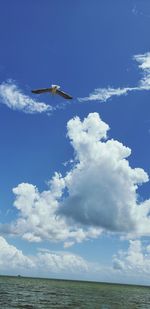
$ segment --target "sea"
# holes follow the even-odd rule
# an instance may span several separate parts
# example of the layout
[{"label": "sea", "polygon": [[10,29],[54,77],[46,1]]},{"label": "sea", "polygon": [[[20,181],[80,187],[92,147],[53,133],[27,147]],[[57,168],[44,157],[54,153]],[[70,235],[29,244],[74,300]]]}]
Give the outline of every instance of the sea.
[{"label": "sea", "polygon": [[16,277],[0,276],[0,309],[12,309],[16,308],[19,309],[37,309],[62,308],[77,309],[81,308],[90,309],[129,309],[138,309],[136,308],[150,309],[150,287],[144,286],[140,286],[116,284],[100,283],[95,282],[73,281],[65,280],[45,279],[21,277],[20,276]]}]

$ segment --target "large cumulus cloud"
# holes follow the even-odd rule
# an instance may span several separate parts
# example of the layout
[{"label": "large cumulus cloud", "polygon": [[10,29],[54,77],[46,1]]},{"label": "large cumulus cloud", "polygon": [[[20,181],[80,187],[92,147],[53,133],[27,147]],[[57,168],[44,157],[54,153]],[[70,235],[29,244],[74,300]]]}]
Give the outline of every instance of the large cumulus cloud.
[{"label": "large cumulus cloud", "polygon": [[76,224],[70,225],[67,221],[64,216],[58,214],[58,212],[65,187],[65,181],[60,174],[56,173],[52,179],[49,184],[49,189],[40,193],[36,187],[31,184],[25,183],[20,184],[12,190],[16,197],[14,205],[19,211],[19,217],[15,223],[10,224],[10,233],[17,235],[21,235],[25,239],[32,242],[39,242],[46,239],[53,242],[64,242],[64,246],[68,247],[76,242],[80,242],[90,237],[97,237],[101,233],[101,229],[92,227],[83,228],[81,225]]},{"label": "large cumulus cloud", "polygon": [[109,127],[100,117],[98,113],[91,113],[82,121],[77,117],[70,120],[67,125],[67,134],[70,140],[74,150],[73,166],[63,178],[61,174],[56,173],[49,183],[49,189],[40,193],[35,185],[24,183],[20,184],[12,190],[16,197],[14,205],[18,210],[19,216],[17,220],[11,226],[11,232],[22,236],[29,241],[39,241],[46,239],[53,241],[63,241],[66,247],[73,244],[75,241],[80,242],[89,238],[97,237],[104,231],[127,233],[138,235],[148,235],[150,232],[150,221],[149,217],[150,205],[150,200],[140,202],[138,192],[138,186],[149,180],[146,172],[140,168],[132,168],[129,163],[128,158],[131,154],[131,150],[120,142],[116,140],[107,138],[107,134]]},{"label": "large cumulus cloud", "polygon": [[67,175],[65,179],[68,191],[68,197],[64,200],[63,210],[66,216],[71,216],[77,221],[87,225],[92,225],[115,231],[128,231],[132,230],[136,227],[139,202],[136,192],[138,185],[148,181],[148,176],[143,169],[137,168],[133,169],[131,168],[127,159],[131,153],[130,149],[119,142],[112,139],[110,140],[105,140],[107,134],[108,126],[102,121],[97,113],[92,113],[82,123],[78,117],[68,122],[68,133],[75,151],[77,162],[75,166]]}]

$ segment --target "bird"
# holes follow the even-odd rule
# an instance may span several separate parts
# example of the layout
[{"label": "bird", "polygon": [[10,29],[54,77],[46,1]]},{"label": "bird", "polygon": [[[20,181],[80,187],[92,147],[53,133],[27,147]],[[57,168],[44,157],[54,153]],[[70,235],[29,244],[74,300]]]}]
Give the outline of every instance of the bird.
[{"label": "bird", "polygon": [[48,93],[57,94],[59,95],[65,99],[73,99],[73,97],[67,93],[61,90],[59,90],[60,88],[60,86],[56,85],[51,85],[51,87],[50,88],[46,88],[33,90],[31,92],[35,94]]}]

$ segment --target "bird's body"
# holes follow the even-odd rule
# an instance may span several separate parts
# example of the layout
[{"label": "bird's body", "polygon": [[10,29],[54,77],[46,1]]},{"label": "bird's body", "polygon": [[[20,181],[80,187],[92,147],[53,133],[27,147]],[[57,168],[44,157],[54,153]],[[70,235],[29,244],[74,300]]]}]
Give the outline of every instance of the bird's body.
[{"label": "bird's body", "polygon": [[56,85],[51,85],[51,86],[50,88],[46,88],[34,90],[32,90],[32,93],[36,94],[47,93],[48,93],[48,92],[53,94],[57,94],[61,96],[66,99],[73,99],[71,98],[73,97],[68,94],[58,89],[60,89],[60,86]]}]

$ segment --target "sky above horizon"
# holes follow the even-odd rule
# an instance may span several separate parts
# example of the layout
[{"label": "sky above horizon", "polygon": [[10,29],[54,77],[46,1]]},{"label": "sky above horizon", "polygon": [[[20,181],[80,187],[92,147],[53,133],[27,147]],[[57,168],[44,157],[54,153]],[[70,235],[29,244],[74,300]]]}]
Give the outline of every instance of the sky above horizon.
[{"label": "sky above horizon", "polygon": [[[36,276],[127,283],[150,284],[150,185],[149,181],[150,165],[150,107],[149,103],[150,89],[150,49],[149,38],[150,16],[150,4],[148,0],[115,0],[90,1],[50,0],[15,1],[1,0],[0,35],[1,40],[0,59],[0,176],[0,274]],[[56,84],[73,96],[73,100],[65,100],[61,97],[48,94],[35,95],[31,93],[31,89],[48,88],[52,84]]]}]

